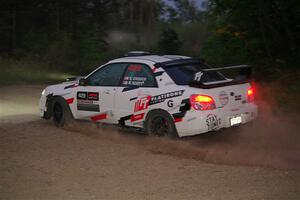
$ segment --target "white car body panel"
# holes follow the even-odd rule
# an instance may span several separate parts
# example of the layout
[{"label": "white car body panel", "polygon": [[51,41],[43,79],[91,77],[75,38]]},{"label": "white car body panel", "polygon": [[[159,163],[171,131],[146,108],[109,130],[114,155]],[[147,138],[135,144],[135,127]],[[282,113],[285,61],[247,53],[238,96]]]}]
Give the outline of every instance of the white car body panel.
[{"label": "white car body panel", "polygon": [[[161,109],[166,111],[173,117],[179,137],[194,135],[224,128],[230,127],[230,118],[237,116],[241,117],[241,124],[254,120],[257,115],[257,107],[255,103],[247,103],[247,89],[252,86],[248,83],[208,89],[203,89],[182,85],[177,85],[163,69],[154,67],[155,63],[170,61],[171,59],[188,58],[190,57],[167,55],[169,56],[150,56],[128,57],[116,59],[109,62],[93,71],[90,75],[107,64],[116,63],[132,63],[145,64],[151,68],[154,73],[161,74],[155,77],[158,87],[140,87],[126,91],[125,86],[78,86],[78,81],[66,82],[46,87],[40,99],[40,114],[42,117],[47,110],[46,102],[47,100],[47,95],[63,97],[69,103],[70,109],[75,119],[84,119],[99,122],[103,122],[115,124],[121,123],[126,126],[138,127],[142,128],[148,112],[155,109]],[[191,108],[184,110],[189,101],[191,94],[202,94],[212,96],[216,105],[216,109],[203,111],[195,110]],[[177,115],[183,117],[175,118]],[[224,82],[232,80],[229,79]]]}]

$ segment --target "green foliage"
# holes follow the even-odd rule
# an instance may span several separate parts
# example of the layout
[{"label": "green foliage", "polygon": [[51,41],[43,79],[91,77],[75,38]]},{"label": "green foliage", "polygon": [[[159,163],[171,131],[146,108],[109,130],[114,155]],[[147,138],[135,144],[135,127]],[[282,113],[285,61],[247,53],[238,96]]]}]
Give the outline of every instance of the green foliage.
[{"label": "green foliage", "polygon": [[281,0],[274,1],[248,0],[210,0],[209,14],[211,35],[202,51],[206,58],[211,61],[214,61],[213,57],[215,56],[216,62],[225,64],[235,62],[239,63],[244,62],[257,66],[257,75],[265,79],[268,74],[270,78],[275,78],[282,75],[285,70],[293,70],[299,67],[300,62],[298,58],[300,54],[299,45],[300,41],[299,26],[300,17],[299,13],[300,7],[300,2],[296,0],[287,1]]},{"label": "green foliage", "polygon": [[204,58],[210,62],[221,66],[235,64],[249,64],[254,66],[254,77],[261,87],[256,88],[262,93],[263,100],[266,101],[276,108],[282,108],[292,110],[299,110],[300,91],[299,82],[300,75],[299,71],[299,60],[300,52],[299,48],[300,40],[299,24],[300,18],[299,12],[300,8],[300,1],[294,0],[287,1],[283,0],[270,1],[254,0],[211,0],[210,3],[208,19],[209,27],[211,33],[202,51]]},{"label": "green foliage", "polygon": [[168,28],[162,32],[158,41],[158,49],[160,53],[167,54],[178,54],[180,50],[182,43],[179,39],[176,31],[170,28]]},{"label": "green foliage", "polygon": [[217,66],[232,65],[238,64],[249,63],[249,57],[247,49],[247,47],[244,40],[241,38],[228,34],[219,34],[217,33],[210,37],[208,41],[206,43],[204,47],[203,53],[201,54],[207,61],[209,63],[213,64]]},{"label": "green foliage", "polygon": [[22,61],[7,59],[0,59],[0,85],[19,84],[33,84],[31,83],[38,84],[51,84],[64,81],[69,77],[75,76],[68,73],[57,72],[57,69],[53,69],[49,64],[35,60],[22,60]]}]

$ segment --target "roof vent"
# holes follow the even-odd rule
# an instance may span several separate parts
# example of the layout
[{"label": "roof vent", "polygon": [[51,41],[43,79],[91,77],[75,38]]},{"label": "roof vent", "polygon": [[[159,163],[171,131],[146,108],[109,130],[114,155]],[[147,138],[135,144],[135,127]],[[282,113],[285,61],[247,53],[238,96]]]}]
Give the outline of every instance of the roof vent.
[{"label": "roof vent", "polygon": [[149,52],[143,51],[131,51],[123,55],[126,57],[129,57],[140,56],[153,55]]}]

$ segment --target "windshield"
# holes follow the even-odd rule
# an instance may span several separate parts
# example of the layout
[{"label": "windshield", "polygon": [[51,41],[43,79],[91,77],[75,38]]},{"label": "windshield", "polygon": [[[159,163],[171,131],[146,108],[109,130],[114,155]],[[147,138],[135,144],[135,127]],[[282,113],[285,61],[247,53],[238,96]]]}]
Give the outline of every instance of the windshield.
[{"label": "windshield", "polygon": [[[187,64],[183,65],[177,65],[165,67],[162,67],[173,80],[177,85],[188,85],[194,78],[196,73],[204,69],[208,69],[208,67],[204,65],[198,64]],[[202,75],[201,80],[202,83],[206,83],[210,82],[226,80],[226,79],[221,73],[217,72],[207,72]]]}]

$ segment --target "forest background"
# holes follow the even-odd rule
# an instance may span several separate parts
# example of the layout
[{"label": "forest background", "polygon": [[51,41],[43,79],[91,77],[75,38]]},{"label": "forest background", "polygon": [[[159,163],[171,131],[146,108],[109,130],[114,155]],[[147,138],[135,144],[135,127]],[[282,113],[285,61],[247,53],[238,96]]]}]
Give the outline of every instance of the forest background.
[{"label": "forest background", "polygon": [[205,59],[210,65],[219,67],[231,65],[246,64],[253,66],[255,82],[259,83],[260,87],[269,86],[267,92],[278,106],[299,109],[300,91],[299,71],[300,9],[300,1],[296,0],[242,0],[152,0],[28,0],[24,1],[12,0],[0,0],[0,84],[39,83],[50,83],[61,80],[70,75],[85,75],[93,69],[111,59],[121,56],[130,50],[141,50],[159,54],[180,54]]}]

